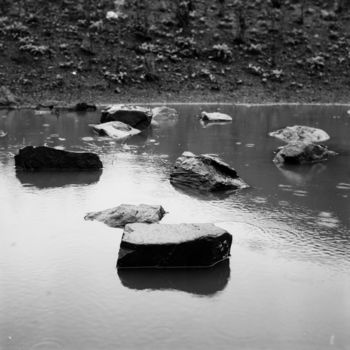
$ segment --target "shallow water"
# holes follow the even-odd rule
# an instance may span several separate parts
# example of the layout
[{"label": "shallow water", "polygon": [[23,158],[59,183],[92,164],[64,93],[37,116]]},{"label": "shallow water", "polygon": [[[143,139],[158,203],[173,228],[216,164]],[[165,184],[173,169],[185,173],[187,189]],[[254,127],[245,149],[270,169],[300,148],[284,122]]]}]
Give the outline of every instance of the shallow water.
[{"label": "shallow water", "polygon": [[[47,114],[34,115],[34,111],[0,111],[0,129],[9,133],[0,139],[0,349],[234,349],[350,349],[350,137],[350,117],[345,106],[193,106],[176,106],[182,116],[177,124],[166,124],[121,143],[93,135],[87,124],[98,122],[98,113],[79,114],[63,113],[59,116]],[[155,271],[116,271],[115,266],[122,231],[83,219],[86,212],[112,207],[122,203],[162,204],[168,212],[163,223],[196,222],[214,222],[230,231],[234,239],[230,260],[209,270]],[[203,196],[175,189],[169,184],[168,177],[173,162],[185,149],[197,153],[217,153],[234,167],[251,188],[229,196]],[[329,147],[340,154],[325,163],[279,170],[272,162],[273,151],[283,143],[266,135],[271,131],[292,124],[303,124],[322,128],[330,134]],[[50,173],[28,174],[15,172],[13,156],[21,146],[42,144],[77,151],[87,150],[99,153],[105,166],[101,173]],[[219,109],[234,116],[233,123],[223,125],[203,125],[197,118],[201,110],[214,111]]]}]

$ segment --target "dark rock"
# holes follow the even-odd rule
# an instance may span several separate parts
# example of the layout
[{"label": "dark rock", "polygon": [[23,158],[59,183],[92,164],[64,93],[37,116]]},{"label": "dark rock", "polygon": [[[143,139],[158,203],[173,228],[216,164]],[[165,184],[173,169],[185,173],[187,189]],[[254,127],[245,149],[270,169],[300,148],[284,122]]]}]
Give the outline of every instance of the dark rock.
[{"label": "dark rock", "polygon": [[299,141],[295,142],[292,142],[280,148],[273,161],[277,164],[296,164],[313,163],[322,161],[326,160],[330,156],[336,155],[336,153],[332,151],[328,150],[326,146],[313,143],[306,143]]},{"label": "dark rock", "polygon": [[227,259],[210,268],[204,269],[173,269],[170,271],[167,269],[118,269],[118,275],[122,284],[128,288],[136,290],[147,290],[156,291],[175,290],[198,295],[204,295],[208,296],[213,295],[225,289],[228,283],[230,276],[230,271],[229,260]]},{"label": "dark rock", "polygon": [[101,136],[106,136],[111,137],[117,140],[123,140],[134,135],[138,135],[141,131],[138,129],[132,128],[131,126],[119,121],[113,121],[111,122],[107,122],[96,125],[92,124],[88,125],[93,128],[94,132]]},{"label": "dark rock", "polygon": [[136,205],[122,204],[116,207],[97,212],[93,212],[89,213],[85,216],[85,220],[96,220],[102,222],[111,227],[123,227],[127,224],[134,223],[156,223],[160,221],[166,213],[162,206],[158,205],[150,205],[144,204]]},{"label": "dark rock", "polygon": [[282,129],[269,133],[270,136],[277,138],[285,142],[290,142],[301,141],[307,143],[322,142],[327,141],[330,137],[324,130],[307,126],[295,125],[293,126],[288,126]]},{"label": "dark rock", "polygon": [[234,169],[220,159],[217,155],[205,154],[199,155],[197,156],[190,152],[184,152],[176,161],[170,175],[170,182],[175,186],[186,186],[194,188],[198,190],[207,191],[218,191],[242,189],[249,187],[238,175],[235,169]]},{"label": "dark rock", "polygon": [[17,169],[31,171],[36,171],[53,169],[60,170],[97,170],[103,167],[102,163],[97,155],[93,153],[83,153],[71,152],[43,146],[36,147],[28,146],[19,151],[19,154],[15,155],[15,165]]},{"label": "dark rock", "polygon": [[117,265],[118,268],[128,268],[147,267],[160,268],[183,267],[209,267],[229,257],[232,240],[232,236],[226,231],[212,224],[141,224],[140,223],[126,225],[124,231],[120,247]]},{"label": "dark rock", "polygon": [[97,109],[96,105],[92,104],[90,104],[83,102],[79,102],[81,103],[77,103],[74,107],[73,110],[79,112],[85,112],[92,111],[96,111]]},{"label": "dark rock", "polygon": [[152,112],[148,109],[137,106],[121,105],[113,105],[108,107],[102,111],[101,119],[101,123],[113,121],[117,121],[122,122],[129,125],[134,128],[141,130],[145,129],[150,125],[152,118]]},{"label": "dark rock", "polygon": [[0,89],[0,107],[14,107],[16,104],[17,106],[17,98],[7,87],[3,86],[1,86]]}]

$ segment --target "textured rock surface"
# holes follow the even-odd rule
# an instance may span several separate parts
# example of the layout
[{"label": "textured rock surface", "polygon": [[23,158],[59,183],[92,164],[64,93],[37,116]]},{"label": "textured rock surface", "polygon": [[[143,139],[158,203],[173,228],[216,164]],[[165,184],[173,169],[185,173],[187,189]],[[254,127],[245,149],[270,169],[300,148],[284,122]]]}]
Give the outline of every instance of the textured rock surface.
[{"label": "textured rock surface", "polygon": [[327,141],[330,137],[324,130],[316,128],[305,126],[296,125],[294,126],[289,126],[285,128],[269,133],[270,136],[277,138],[285,142],[291,142],[300,141],[308,143],[322,142]]},{"label": "textured rock surface", "polygon": [[160,221],[163,217],[165,215],[165,211],[162,206],[158,205],[150,205],[144,204],[136,205],[122,204],[114,208],[108,209],[101,211],[88,213],[85,217],[86,220],[96,220],[104,223],[109,226],[114,227],[123,227],[127,224],[134,223],[156,223]]},{"label": "textured rock surface", "polygon": [[145,129],[150,125],[152,118],[152,113],[150,109],[137,106],[125,105],[113,105],[108,107],[102,111],[101,119],[101,123],[113,121],[119,121],[129,125],[134,128],[141,130]]},{"label": "textured rock surface", "polygon": [[70,152],[42,146],[37,147],[27,146],[19,151],[19,152],[15,157],[15,164],[17,169],[22,170],[31,170],[29,171],[54,169],[63,170],[94,170],[101,169],[103,166],[97,154],[91,153],[84,153]]},{"label": "textured rock surface", "polygon": [[117,121],[113,121],[111,122],[107,122],[95,125],[94,124],[90,124],[90,126],[98,135],[103,136],[108,136],[118,140],[126,139],[127,138],[140,133],[141,131],[130,126],[122,122]]},{"label": "textured rock surface", "polygon": [[218,112],[211,112],[213,113],[203,111],[201,114],[201,119],[204,121],[209,122],[213,121],[213,122],[217,121],[226,122],[232,121],[232,117],[226,114]]},{"label": "textured rock surface", "polygon": [[176,161],[170,175],[170,181],[173,185],[182,187],[185,186],[191,187],[201,191],[219,191],[241,189],[249,187],[237,174],[236,170],[231,167],[217,156],[216,155],[204,154],[197,156],[190,152],[184,152]]},{"label": "textured rock surface", "polygon": [[273,161],[277,164],[298,164],[311,163],[318,162],[326,160],[330,156],[336,155],[336,153],[330,150],[325,146],[313,143],[296,142],[292,142],[280,148],[275,157]]},{"label": "textured rock surface", "polygon": [[232,240],[232,236],[226,231],[211,224],[130,224],[125,226],[120,248],[117,266],[119,268],[152,267],[164,268],[177,267],[209,267],[229,257]]},{"label": "textured rock surface", "polygon": [[178,121],[179,117],[178,113],[176,109],[165,106],[160,106],[162,107],[156,107],[152,109],[152,115],[153,113],[152,121],[152,125],[155,126],[174,126]]}]

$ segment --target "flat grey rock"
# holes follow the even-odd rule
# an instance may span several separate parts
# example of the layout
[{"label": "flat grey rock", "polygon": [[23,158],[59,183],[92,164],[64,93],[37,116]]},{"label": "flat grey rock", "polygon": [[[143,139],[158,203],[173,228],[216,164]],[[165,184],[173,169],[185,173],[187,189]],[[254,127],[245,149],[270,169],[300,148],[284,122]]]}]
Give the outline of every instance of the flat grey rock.
[{"label": "flat grey rock", "polygon": [[102,222],[111,227],[119,228],[123,227],[127,224],[134,223],[156,223],[160,221],[166,213],[162,206],[158,205],[151,205],[143,204],[137,205],[123,204],[119,205],[119,206],[101,211],[88,213],[85,217],[85,220],[96,220]]},{"label": "flat grey rock", "polygon": [[201,119],[204,121],[209,122],[213,122],[217,121],[222,122],[228,122],[232,121],[232,117],[226,114],[218,112],[207,112],[203,111],[201,114]]},{"label": "flat grey rock", "polygon": [[99,124],[91,124],[89,125],[93,130],[96,133],[101,136],[107,136],[113,138],[117,140],[123,140],[135,135],[139,134],[141,131],[132,127],[131,126],[119,121],[110,121],[112,122],[107,122]]},{"label": "flat grey rock", "polygon": [[162,107],[156,107],[152,109],[152,113],[153,115],[151,124],[154,126],[163,127],[165,126],[168,127],[174,126],[178,121],[179,119],[179,115],[176,109],[165,106],[160,106]]},{"label": "flat grey rock", "polygon": [[300,141],[308,143],[314,143],[327,141],[330,137],[324,130],[307,126],[296,125],[292,126],[287,126],[286,128],[280,129],[276,131],[270,132],[269,135],[285,142],[293,142]]},{"label": "flat grey rock", "polygon": [[229,257],[232,240],[232,236],[226,231],[212,224],[130,224],[125,226],[120,248],[117,266],[119,268],[154,267],[159,268],[182,267],[209,267]]}]

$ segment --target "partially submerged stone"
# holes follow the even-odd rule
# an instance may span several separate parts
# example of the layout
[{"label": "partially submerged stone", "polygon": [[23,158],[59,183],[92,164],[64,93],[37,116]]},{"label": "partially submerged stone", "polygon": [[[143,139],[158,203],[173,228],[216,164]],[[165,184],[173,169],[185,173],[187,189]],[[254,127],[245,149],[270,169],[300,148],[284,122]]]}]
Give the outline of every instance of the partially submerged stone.
[{"label": "partially submerged stone", "polygon": [[191,187],[201,191],[220,191],[242,189],[249,187],[237,174],[236,170],[223,161],[216,155],[209,154],[195,155],[190,152],[184,152],[176,161],[170,175],[170,181],[173,185],[182,187],[185,186]]},{"label": "partially submerged stone", "polygon": [[176,109],[165,106],[160,106],[162,107],[156,107],[152,109],[153,119],[152,117],[152,122],[151,122],[153,126],[160,126],[164,125],[171,126],[175,125],[178,121],[179,117],[179,115]]},{"label": "partially submerged stone", "polygon": [[152,118],[152,113],[150,109],[137,106],[128,105],[124,105],[118,104],[120,105],[112,105],[108,107],[102,111],[101,119],[101,123],[113,121],[117,121],[122,122],[129,125],[134,128],[141,130],[145,129],[150,125]]},{"label": "partially submerged stone", "polygon": [[277,164],[298,164],[313,163],[322,161],[326,160],[331,156],[337,155],[336,153],[329,150],[326,146],[313,143],[307,143],[299,141],[300,142],[292,142],[280,148],[275,157],[273,161]]},{"label": "partially submerged stone", "polygon": [[53,169],[60,170],[97,170],[103,167],[102,163],[97,154],[91,153],[85,153],[71,152],[43,146],[36,147],[28,146],[18,151],[20,152],[15,157],[15,165],[18,170],[36,171],[43,170],[49,170]]},{"label": "partially submerged stone", "polygon": [[217,121],[224,122],[228,122],[232,121],[232,117],[226,114],[218,112],[207,112],[203,111],[201,114],[201,120],[208,122],[213,122]]},{"label": "partially submerged stone", "polygon": [[296,125],[292,126],[288,126],[282,129],[269,133],[269,135],[285,142],[289,142],[300,141],[308,143],[323,142],[329,140],[330,137],[324,130],[307,126]]},{"label": "partially submerged stone", "polygon": [[4,86],[0,86],[0,107],[13,107],[16,105],[17,105],[18,100],[16,96],[6,87]]},{"label": "partially submerged stone", "polygon": [[122,122],[117,121],[113,121],[111,122],[107,122],[99,124],[90,124],[90,126],[98,135],[111,137],[118,140],[126,139],[127,138],[140,133],[141,131],[130,126]]},{"label": "partially submerged stone", "polygon": [[232,236],[226,231],[212,224],[141,224],[139,223],[126,225],[124,231],[120,247],[117,265],[118,268],[128,268],[147,267],[151,268],[194,267],[210,267],[230,256],[230,249],[232,241]]},{"label": "partially submerged stone", "polygon": [[97,212],[93,212],[89,213],[85,216],[85,220],[96,220],[102,222],[111,227],[123,227],[127,224],[134,223],[156,223],[160,221],[166,213],[162,206],[158,205],[149,205],[145,204],[135,205],[126,204],[122,204],[116,207]]}]

